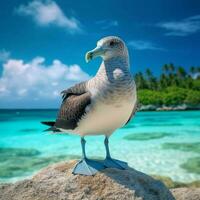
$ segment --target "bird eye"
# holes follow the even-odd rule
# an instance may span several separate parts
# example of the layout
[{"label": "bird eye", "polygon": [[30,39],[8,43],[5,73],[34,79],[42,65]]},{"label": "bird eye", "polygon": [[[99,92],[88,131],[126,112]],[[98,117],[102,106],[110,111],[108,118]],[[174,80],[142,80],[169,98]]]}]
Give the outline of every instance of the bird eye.
[{"label": "bird eye", "polygon": [[113,47],[115,43],[113,42],[115,41],[111,41],[110,44],[111,47]]}]

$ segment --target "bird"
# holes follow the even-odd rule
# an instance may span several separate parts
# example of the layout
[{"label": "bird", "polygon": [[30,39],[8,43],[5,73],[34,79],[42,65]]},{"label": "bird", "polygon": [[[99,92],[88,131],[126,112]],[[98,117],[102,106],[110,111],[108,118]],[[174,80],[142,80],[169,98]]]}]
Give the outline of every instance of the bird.
[{"label": "bird", "polygon": [[[127,169],[128,165],[126,162],[112,158],[109,149],[109,138],[115,130],[127,124],[134,116],[137,110],[137,97],[136,86],[130,70],[129,56],[128,49],[124,41],[120,38],[116,36],[107,36],[100,39],[94,49],[86,53],[85,57],[86,63],[98,57],[102,57],[102,61],[98,70],[95,76],[88,80],[77,84],[61,92],[62,96],[62,102],[55,121],[42,121],[43,124],[50,126],[49,130],[55,132],[60,132],[76,134],[80,136],[81,140],[82,154],[82,158],[76,165],[73,170],[73,174],[89,175],[93,175],[106,168],[117,168],[122,170]],[[106,156],[104,160],[93,160],[88,158],[86,154],[85,147],[86,143],[85,136],[89,135],[104,135],[105,137],[104,141]]]}]

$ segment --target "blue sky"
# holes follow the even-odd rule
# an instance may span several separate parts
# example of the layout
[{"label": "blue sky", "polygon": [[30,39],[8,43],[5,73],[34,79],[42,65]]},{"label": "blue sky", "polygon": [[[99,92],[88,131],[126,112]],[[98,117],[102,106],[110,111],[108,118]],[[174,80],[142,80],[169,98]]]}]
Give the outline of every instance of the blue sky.
[{"label": "blue sky", "polygon": [[160,72],[163,64],[172,62],[176,65],[184,66],[187,70],[191,65],[200,66],[200,1],[196,0],[170,0],[166,1],[158,0],[147,1],[143,0],[103,0],[99,1],[51,0],[14,0],[10,1],[1,1],[0,8],[0,108],[47,108],[58,107],[60,100],[59,91],[75,83],[89,78],[95,74],[101,61],[97,59],[87,64],[85,63],[84,56],[87,51],[95,47],[96,41],[105,36],[112,35],[116,35],[122,38],[126,43],[129,49],[132,72],[144,71],[148,66],[157,76]]}]

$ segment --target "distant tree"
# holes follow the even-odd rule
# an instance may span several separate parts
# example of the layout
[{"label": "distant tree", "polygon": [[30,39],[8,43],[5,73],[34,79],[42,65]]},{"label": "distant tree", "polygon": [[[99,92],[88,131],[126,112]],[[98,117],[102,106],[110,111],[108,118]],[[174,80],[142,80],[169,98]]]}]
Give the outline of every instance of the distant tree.
[{"label": "distant tree", "polygon": [[188,77],[184,79],[184,84],[185,88],[192,89],[193,87],[193,80],[191,76],[188,76]]},{"label": "distant tree", "polygon": [[169,68],[167,64],[164,64],[162,68],[163,72],[166,73],[168,72]]},{"label": "distant tree", "polygon": [[138,97],[141,104],[146,105],[150,104],[159,105],[178,105],[184,103],[195,105],[200,105],[200,67],[191,66],[188,73],[182,66],[177,68],[172,64],[166,64],[162,67],[163,73],[158,77],[154,77],[152,72],[148,67],[146,70],[144,75],[140,72],[135,74],[134,78],[137,86],[138,92]]},{"label": "distant tree", "polygon": [[161,105],[163,104],[163,100],[162,93],[158,91],[148,90],[150,89],[145,89],[143,90],[139,90],[138,93],[139,102],[144,105],[148,105],[150,104],[157,105]]},{"label": "distant tree", "polygon": [[199,105],[200,103],[200,91],[193,90],[189,90],[187,93],[187,96],[184,102],[187,104],[194,105]]},{"label": "distant tree", "polygon": [[190,67],[190,71],[193,75],[196,71],[196,68],[193,66]]},{"label": "distant tree", "polygon": [[151,70],[148,68],[147,67],[146,72],[147,78],[151,78],[152,74]]},{"label": "distant tree", "polygon": [[148,88],[154,90],[156,90],[158,87],[157,80],[153,75],[153,74],[149,68],[147,68],[146,71],[147,80]]},{"label": "distant tree", "polygon": [[196,90],[200,91],[200,79],[193,79],[193,88],[191,89]]},{"label": "distant tree", "polygon": [[174,63],[170,63],[168,66],[169,71],[172,73],[174,72],[175,68],[173,64]]},{"label": "distant tree", "polygon": [[136,73],[134,77],[134,79],[136,83],[138,89],[147,89],[148,88],[147,83],[147,82],[144,77],[142,73],[140,72],[138,73]]},{"label": "distant tree", "polygon": [[182,79],[185,78],[186,74],[187,74],[184,68],[182,67],[178,67],[177,72],[178,77]]},{"label": "distant tree", "polygon": [[163,103],[166,105],[178,105],[183,103],[186,97],[187,93],[186,94],[186,89],[175,87],[170,87],[166,89],[163,95]]},{"label": "distant tree", "polygon": [[159,80],[159,89],[163,89],[167,87],[168,85],[168,77],[163,73],[162,73]]}]

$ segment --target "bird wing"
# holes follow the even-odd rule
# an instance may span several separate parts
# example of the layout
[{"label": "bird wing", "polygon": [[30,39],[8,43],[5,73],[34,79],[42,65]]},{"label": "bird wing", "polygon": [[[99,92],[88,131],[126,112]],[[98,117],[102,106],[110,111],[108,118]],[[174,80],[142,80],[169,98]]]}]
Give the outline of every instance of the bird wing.
[{"label": "bird wing", "polygon": [[72,130],[76,128],[78,122],[85,113],[85,108],[90,104],[91,100],[91,96],[90,92],[86,90],[86,82],[83,82],[78,84],[68,89],[61,92],[63,100],[59,111],[58,116],[56,120],[55,127],[60,128],[67,130]]},{"label": "bird wing", "polygon": [[65,99],[71,95],[76,94],[76,95],[80,95],[86,92],[86,86],[87,82],[83,82],[79,83],[67,89],[62,91],[62,93],[61,91],[63,101],[64,103]]},{"label": "bird wing", "polygon": [[136,103],[129,118],[125,125],[127,125],[137,111],[139,106],[138,101],[136,101]]}]

